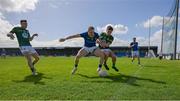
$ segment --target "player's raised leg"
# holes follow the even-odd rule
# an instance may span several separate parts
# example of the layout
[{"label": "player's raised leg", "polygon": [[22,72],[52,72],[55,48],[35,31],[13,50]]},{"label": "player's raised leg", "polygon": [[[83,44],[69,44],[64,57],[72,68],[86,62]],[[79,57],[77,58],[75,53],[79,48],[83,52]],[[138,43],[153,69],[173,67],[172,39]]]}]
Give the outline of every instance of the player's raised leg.
[{"label": "player's raised leg", "polygon": [[105,55],[104,54],[98,47],[94,52],[94,55],[100,57],[100,60],[99,65],[97,71],[98,72],[102,69],[102,65],[104,62]]},{"label": "player's raised leg", "polygon": [[39,61],[39,57],[38,53],[33,53],[32,56],[34,59],[34,60],[32,64],[34,65]]},{"label": "player's raised leg", "polygon": [[79,62],[80,58],[85,56],[89,53],[83,48],[82,49],[81,48],[75,58],[75,62],[74,67],[72,71],[72,74],[76,74],[74,73],[78,70],[77,69]]}]

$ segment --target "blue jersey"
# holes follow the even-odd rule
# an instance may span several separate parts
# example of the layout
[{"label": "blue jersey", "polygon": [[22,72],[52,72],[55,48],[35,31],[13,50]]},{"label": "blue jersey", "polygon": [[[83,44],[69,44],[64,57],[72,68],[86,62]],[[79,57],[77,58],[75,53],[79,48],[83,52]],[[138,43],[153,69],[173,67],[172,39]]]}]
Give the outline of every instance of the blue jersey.
[{"label": "blue jersey", "polygon": [[130,46],[132,46],[132,51],[138,51],[139,47],[138,46],[138,42],[131,42]]},{"label": "blue jersey", "polygon": [[99,37],[98,33],[95,32],[94,35],[94,37],[89,37],[88,32],[84,32],[86,33],[81,33],[80,36],[84,38],[84,42],[85,42],[84,46],[87,47],[92,47],[96,46],[96,41]]}]

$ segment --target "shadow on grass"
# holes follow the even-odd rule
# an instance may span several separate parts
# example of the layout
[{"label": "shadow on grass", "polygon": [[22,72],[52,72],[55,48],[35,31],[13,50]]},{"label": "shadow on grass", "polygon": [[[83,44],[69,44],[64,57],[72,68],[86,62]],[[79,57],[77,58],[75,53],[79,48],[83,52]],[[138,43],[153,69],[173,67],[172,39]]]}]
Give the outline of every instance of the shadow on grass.
[{"label": "shadow on grass", "polygon": [[154,68],[152,67],[157,68],[157,67],[160,68],[164,68],[168,66],[162,66],[156,65],[152,66],[154,65],[142,65],[145,67],[149,67]]},{"label": "shadow on grass", "polygon": [[[136,86],[140,86],[140,85],[136,83],[136,80],[148,81],[149,82],[161,84],[166,84],[166,82],[153,80],[153,79],[142,78],[134,76],[126,75],[118,73],[120,74],[116,75],[111,75],[103,78],[107,79],[110,79],[112,81],[101,81],[103,80],[99,81],[101,80],[96,81],[98,80],[94,81],[95,80],[91,81],[85,81],[88,82],[95,82],[97,83],[108,82],[106,83],[111,82],[115,82],[119,83],[117,82],[125,83],[129,85]],[[86,75],[80,74],[76,74],[82,77],[83,77],[91,79],[95,79],[102,78],[102,77],[97,76],[91,77]]]},{"label": "shadow on grass", "polygon": [[45,79],[53,79],[51,78],[45,77],[43,73],[38,73],[38,75],[34,76],[33,75],[29,75],[23,78],[25,79],[23,80],[18,81],[20,80],[14,80],[12,81],[18,83],[27,82],[31,82],[35,84],[45,85],[45,82],[40,81],[44,78]]}]

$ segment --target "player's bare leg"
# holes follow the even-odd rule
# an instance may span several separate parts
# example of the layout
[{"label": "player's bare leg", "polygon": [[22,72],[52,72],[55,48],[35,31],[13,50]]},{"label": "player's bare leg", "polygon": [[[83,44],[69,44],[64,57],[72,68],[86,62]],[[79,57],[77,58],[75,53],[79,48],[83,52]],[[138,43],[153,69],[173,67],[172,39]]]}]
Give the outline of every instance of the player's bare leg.
[{"label": "player's bare leg", "polygon": [[36,75],[36,71],[33,65],[31,55],[27,54],[23,55],[26,57],[28,64],[29,68],[30,66],[30,70],[31,70],[33,75]]},{"label": "player's bare leg", "polygon": [[131,59],[132,63],[133,63],[135,59],[135,56],[132,56],[132,61]]},{"label": "player's bare leg", "polygon": [[80,58],[85,56],[89,53],[83,49],[80,49],[78,53],[75,58],[75,64],[73,70],[72,69],[72,74],[76,74],[74,73],[78,70],[77,69],[79,62]]},{"label": "player's bare leg", "polygon": [[110,55],[110,56],[112,59],[112,68],[116,71],[118,72],[119,71],[116,67],[116,56],[112,51]]},{"label": "player's bare leg", "polygon": [[33,61],[33,65],[35,65],[39,60],[39,55],[37,53],[33,53],[35,54],[32,54],[32,57],[36,60]]},{"label": "player's bare leg", "polygon": [[100,61],[97,71],[98,72],[101,70],[102,66],[102,65],[104,62],[105,55],[104,54],[98,47],[94,52],[94,55],[98,57],[100,57]]},{"label": "player's bare leg", "polygon": [[109,68],[107,64],[107,61],[110,54],[109,52],[104,52],[105,57],[104,58],[104,68],[105,66],[106,70],[109,70]]}]

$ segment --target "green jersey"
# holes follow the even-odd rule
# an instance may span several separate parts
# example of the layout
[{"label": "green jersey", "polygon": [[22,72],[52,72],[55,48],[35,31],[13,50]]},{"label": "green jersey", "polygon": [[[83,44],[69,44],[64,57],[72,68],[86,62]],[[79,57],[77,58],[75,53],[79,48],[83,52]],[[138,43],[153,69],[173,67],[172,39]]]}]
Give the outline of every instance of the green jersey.
[{"label": "green jersey", "polygon": [[29,31],[23,28],[19,27],[15,27],[9,32],[11,33],[15,33],[19,44],[19,46],[31,46],[29,39],[30,37]]},{"label": "green jersey", "polygon": [[[102,34],[101,32],[99,39],[100,37],[101,41],[107,43],[112,44],[112,43],[114,39],[115,38],[111,35],[107,35],[107,34],[103,32]],[[102,49],[108,49],[109,47],[102,48],[104,47],[98,46]]]}]

